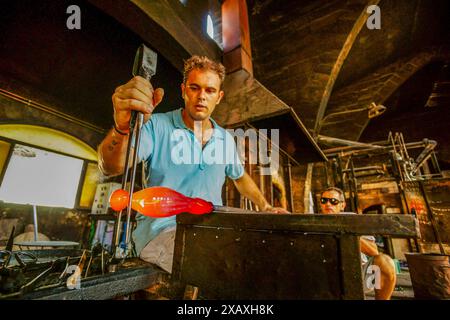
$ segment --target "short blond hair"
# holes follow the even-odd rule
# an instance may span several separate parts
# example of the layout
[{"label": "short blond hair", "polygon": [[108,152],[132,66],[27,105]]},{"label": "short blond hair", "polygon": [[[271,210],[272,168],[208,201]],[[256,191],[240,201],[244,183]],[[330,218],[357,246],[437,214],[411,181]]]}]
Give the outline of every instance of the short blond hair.
[{"label": "short blond hair", "polygon": [[207,70],[214,72],[220,77],[221,87],[224,81],[226,71],[224,66],[219,62],[214,61],[205,56],[194,55],[190,58],[184,62],[183,82],[185,85],[190,71],[194,69]]}]

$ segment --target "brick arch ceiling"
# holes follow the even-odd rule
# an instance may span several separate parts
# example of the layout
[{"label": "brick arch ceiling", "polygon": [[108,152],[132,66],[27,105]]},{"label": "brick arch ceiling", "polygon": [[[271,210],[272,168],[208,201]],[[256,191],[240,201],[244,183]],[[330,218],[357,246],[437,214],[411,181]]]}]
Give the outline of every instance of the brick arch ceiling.
[{"label": "brick arch ceiling", "polygon": [[[430,63],[436,61],[444,61],[450,59],[450,47],[432,47],[397,61],[370,74],[359,81],[343,88],[337,91],[332,94],[328,108],[327,120],[322,126],[319,134],[357,141],[367,126],[370,120],[367,116],[367,111],[361,111],[353,113],[342,113],[367,107],[370,103],[383,104],[401,85],[418,71]],[[331,116],[336,113],[335,117]]]},{"label": "brick arch ceiling", "polygon": [[249,14],[254,60],[255,77],[287,104],[294,109],[308,129],[314,132],[323,116],[335,82],[344,62],[369,15],[366,11],[368,5],[378,4],[379,0],[374,1],[352,0],[346,2],[338,1],[318,1],[308,2],[302,6],[295,2],[249,0]]}]

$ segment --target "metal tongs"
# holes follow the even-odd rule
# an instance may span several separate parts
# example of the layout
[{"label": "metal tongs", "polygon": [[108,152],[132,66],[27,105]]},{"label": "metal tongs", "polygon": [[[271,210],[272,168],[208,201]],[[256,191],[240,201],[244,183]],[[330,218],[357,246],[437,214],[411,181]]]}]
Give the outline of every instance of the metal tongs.
[{"label": "metal tongs", "polygon": [[[128,141],[125,164],[125,168],[122,181],[122,189],[128,191],[130,196],[128,200],[126,224],[125,237],[125,249],[121,251],[120,244],[122,210],[118,213],[116,223],[115,231],[114,251],[113,255],[117,258],[125,258],[131,255],[132,249],[130,238],[131,230],[130,224],[131,216],[131,206],[134,187],[140,141],[141,132],[143,124],[144,116],[142,112],[132,111],[130,121],[130,136]],[[143,44],[137,49],[137,50],[134,62],[132,76],[140,76],[150,81],[151,77],[156,74],[157,54]],[[129,168],[131,169],[130,181],[128,185],[128,190],[125,188],[127,187]]]}]

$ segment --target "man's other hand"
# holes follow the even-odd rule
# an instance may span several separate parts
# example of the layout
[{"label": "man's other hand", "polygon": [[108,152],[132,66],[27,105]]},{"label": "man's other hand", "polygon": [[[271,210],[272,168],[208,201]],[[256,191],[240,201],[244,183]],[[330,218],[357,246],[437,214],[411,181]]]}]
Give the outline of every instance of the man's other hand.
[{"label": "man's other hand", "polygon": [[292,212],[290,212],[285,209],[281,207],[274,207],[270,206],[266,208],[265,208],[264,212],[277,213],[285,213],[289,214]]}]

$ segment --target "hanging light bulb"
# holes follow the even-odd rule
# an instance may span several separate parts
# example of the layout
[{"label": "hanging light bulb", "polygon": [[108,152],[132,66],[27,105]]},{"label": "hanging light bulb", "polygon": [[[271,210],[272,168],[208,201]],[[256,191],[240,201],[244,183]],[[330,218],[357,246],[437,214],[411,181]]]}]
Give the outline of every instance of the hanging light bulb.
[{"label": "hanging light bulb", "polygon": [[[151,187],[135,192],[132,197],[131,206],[134,210],[146,216],[156,218],[169,217],[180,213],[203,214],[212,212],[214,207],[212,203],[199,198],[191,198],[169,188],[165,187]],[[111,194],[110,201],[111,208],[116,211],[120,211],[126,208],[129,200],[129,193],[122,189],[118,189]]]}]

